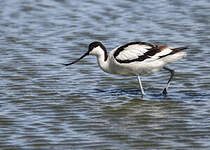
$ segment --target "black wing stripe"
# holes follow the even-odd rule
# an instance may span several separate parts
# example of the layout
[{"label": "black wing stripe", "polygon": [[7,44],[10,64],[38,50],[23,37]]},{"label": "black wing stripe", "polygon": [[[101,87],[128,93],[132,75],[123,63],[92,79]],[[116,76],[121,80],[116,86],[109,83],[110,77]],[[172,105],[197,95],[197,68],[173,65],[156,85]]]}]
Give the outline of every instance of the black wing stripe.
[{"label": "black wing stripe", "polygon": [[172,55],[185,49],[188,49],[188,47],[180,47],[172,49],[172,52],[168,54],[160,56],[159,55],[159,59],[167,56]]},{"label": "black wing stripe", "polygon": [[[160,48],[159,50],[158,46],[150,44],[151,43],[141,42],[133,42],[129,43],[120,47],[116,50],[114,54],[114,58],[120,63],[129,63],[133,62],[138,61],[140,62],[146,60],[144,59],[150,58],[150,57],[155,55],[156,53],[160,52]],[[127,47],[131,45],[135,45],[133,44],[146,45],[147,45],[151,47],[147,52],[135,59],[129,60],[130,59],[126,60],[121,60],[116,58],[120,53],[121,52]]]},{"label": "black wing stripe", "polygon": [[116,58],[120,53],[122,51],[127,47],[131,45],[139,44],[140,45],[147,45],[151,47],[157,47],[149,43],[143,42],[131,42],[129,43],[128,43],[120,47],[116,50],[114,54],[114,58]]}]

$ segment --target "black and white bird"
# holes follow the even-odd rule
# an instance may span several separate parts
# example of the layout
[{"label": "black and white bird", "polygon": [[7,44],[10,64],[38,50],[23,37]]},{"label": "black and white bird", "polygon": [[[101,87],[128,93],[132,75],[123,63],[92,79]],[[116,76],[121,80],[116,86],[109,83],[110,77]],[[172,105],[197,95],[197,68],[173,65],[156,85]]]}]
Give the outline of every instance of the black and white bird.
[{"label": "black and white bird", "polygon": [[166,86],[163,91],[164,96],[167,94],[167,90],[172,79],[174,75],[174,70],[165,67],[166,64],[174,62],[186,56],[186,52],[180,52],[183,50],[188,48],[186,47],[182,47],[174,48],[166,46],[159,46],[154,44],[143,42],[131,42],[121,46],[119,46],[114,49],[108,54],[106,48],[101,42],[96,41],[89,44],[88,51],[78,59],[70,63],[64,65],[68,66],[73,64],[84,58],[85,56],[90,55],[95,55],[97,58],[99,67],[105,72],[112,74],[117,74],[127,76],[137,76],[142,96],[145,95],[143,87],[141,81],[140,76],[149,75],[159,71],[162,68],[169,71],[171,74]]}]

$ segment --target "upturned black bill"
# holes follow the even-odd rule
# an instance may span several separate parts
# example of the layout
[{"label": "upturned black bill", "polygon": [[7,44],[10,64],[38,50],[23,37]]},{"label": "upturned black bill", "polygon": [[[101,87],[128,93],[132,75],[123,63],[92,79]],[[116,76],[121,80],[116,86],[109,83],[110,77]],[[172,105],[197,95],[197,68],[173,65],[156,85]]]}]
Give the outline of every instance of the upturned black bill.
[{"label": "upturned black bill", "polygon": [[90,54],[87,52],[78,59],[72,62],[67,64],[63,64],[63,65],[68,66],[73,64],[79,61],[85,57],[86,56]]}]

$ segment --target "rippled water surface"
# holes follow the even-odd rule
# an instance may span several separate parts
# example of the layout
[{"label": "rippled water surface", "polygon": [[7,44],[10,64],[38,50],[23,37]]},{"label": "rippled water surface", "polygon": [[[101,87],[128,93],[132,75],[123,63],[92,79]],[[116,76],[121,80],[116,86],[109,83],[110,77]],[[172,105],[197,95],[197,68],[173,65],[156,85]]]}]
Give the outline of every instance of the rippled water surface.
[{"label": "rippled water surface", "polygon": [[[96,149],[118,149],[122,150],[139,149],[210,149],[210,71],[209,67],[210,61],[210,0],[194,0],[155,1],[127,0],[121,1],[71,0],[0,0],[0,93],[0,149],[73,149],[77,150]],[[142,99],[139,91],[136,77],[125,77],[104,73],[97,65],[95,57],[89,57],[70,67],[66,67],[62,65],[79,57],[86,51],[89,43],[96,40],[103,42],[109,50],[121,44],[133,41],[143,41],[157,44],[175,46],[189,46],[188,56],[178,62],[168,65],[177,71],[166,98],[161,93],[169,77],[169,73],[165,70],[148,77],[142,77],[144,89],[147,95]]]}]

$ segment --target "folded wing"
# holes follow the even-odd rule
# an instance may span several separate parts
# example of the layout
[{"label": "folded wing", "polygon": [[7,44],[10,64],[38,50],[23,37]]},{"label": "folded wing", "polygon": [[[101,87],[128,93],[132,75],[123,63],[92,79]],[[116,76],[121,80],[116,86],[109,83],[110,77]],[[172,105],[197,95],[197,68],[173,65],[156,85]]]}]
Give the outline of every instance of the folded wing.
[{"label": "folded wing", "polygon": [[154,61],[158,59],[162,58],[175,53],[178,52],[177,50],[187,49],[185,48],[187,47],[177,48],[174,49],[167,46],[159,46],[144,42],[131,42],[116,49],[116,50],[114,53],[114,57],[117,62],[122,63],[142,62],[149,62]]}]

